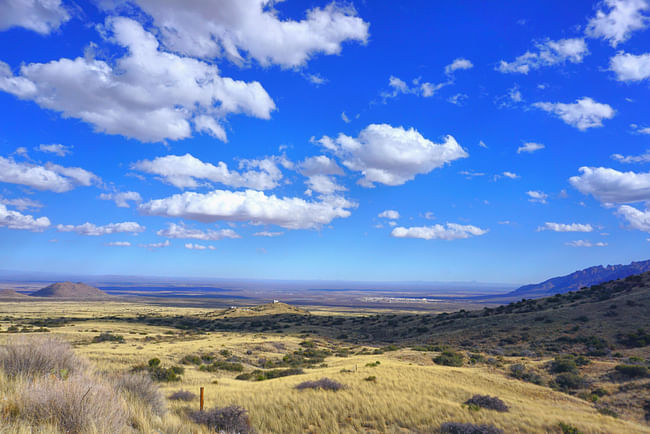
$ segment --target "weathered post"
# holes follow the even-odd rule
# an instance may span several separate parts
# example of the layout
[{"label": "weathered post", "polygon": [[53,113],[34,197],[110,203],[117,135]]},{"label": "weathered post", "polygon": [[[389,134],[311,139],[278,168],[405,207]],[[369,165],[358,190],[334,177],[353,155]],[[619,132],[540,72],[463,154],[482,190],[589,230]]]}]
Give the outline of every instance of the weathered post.
[{"label": "weathered post", "polygon": [[204,387],[200,387],[200,411],[203,411],[204,407]]}]

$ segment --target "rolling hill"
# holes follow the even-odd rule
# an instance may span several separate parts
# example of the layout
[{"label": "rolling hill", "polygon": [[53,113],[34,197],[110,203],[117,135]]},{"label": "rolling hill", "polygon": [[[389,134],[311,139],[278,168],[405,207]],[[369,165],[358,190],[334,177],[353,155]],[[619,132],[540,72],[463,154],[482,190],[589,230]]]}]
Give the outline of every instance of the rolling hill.
[{"label": "rolling hill", "polygon": [[63,298],[83,300],[88,299],[94,299],[109,298],[109,295],[99,289],[83,283],[63,282],[56,282],[29,295],[35,297]]}]

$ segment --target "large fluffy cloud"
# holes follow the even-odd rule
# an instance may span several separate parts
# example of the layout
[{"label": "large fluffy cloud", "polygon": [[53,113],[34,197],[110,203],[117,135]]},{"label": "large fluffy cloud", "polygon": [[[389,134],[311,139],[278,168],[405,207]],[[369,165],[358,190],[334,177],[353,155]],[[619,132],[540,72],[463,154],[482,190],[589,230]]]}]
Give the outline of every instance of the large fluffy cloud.
[{"label": "large fluffy cloud", "polygon": [[61,0],[5,0],[0,3],[0,31],[6,30],[13,27],[22,27],[45,35],[59,28],[61,24],[69,20],[70,16],[61,3]]},{"label": "large fluffy cloud", "polygon": [[92,173],[81,168],[75,167],[65,167],[50,163],[42,166],[21,162],[17,162],[13,159],[0,157],[0,182],[25,185],[40,190],[49,190],[59,193],[68,191],[78,186],[89,186],[99,181],[98,177]]},{"label": "large fluffy cloud", "polygon": [[403,184],[419,174],[426,174],[454,160],[467,157],[467,153],[456,141],[452,136],[447,136],[442,144],[437,144],[423,137],[419,132],[412,128],[407,130],[401,127],[395,127],[385,124],[372,124],[367,127],[355,138],[342,134],[335,139],[325,136],[318,141],[321,145],[333,152],[342,160],[344,166],[351,170],[361,172],[363,176],[358,183],[366,187],[371,187],[378,183],[394,186]]},{"label": "large fluffy cloud", "polygon": [[537,228],[537,231],[544,231],[548,230],[558,232],[592,232],[593,228],[591,224],[585,224],[575,223],[567,224],[551,222],[546,222],[544,225]]},{"label": "large fluffy cloud", "polygon": [[650,20],[643,12],[649,10],[650,6],[647,0],[605,0],[604,3],[609,9],[608,11],[598,10],[595,16],[589,20],[586,30],[586,35],[596,38],[601,38],[607,40],[612,47],[616,47],[619,43],[626,41],[630,36],[633,31],[639,30],[645,28]]},{"label": "large fluffy cloud", "polygon": [[582,193],[588,195],[590,194],[600,201],[606,203],[628,203],[650,201],[650,173],[637,173],[632,171],[624,172],[609,168],[599,167],[581,167],[579,170],[581,174],[570,178],[569,182]]},{"label": "large fluffy cloud", "polygon": [[33,218],[34,216],[22,214],[18,211],[8,210],[4,204],[0,204],[0,227],[6,227],[12,229],[18,229],[36,231],[42,231],[50,226],[50,220],[46,217]]},{"label": "large fluffy cloud", "polygon": [[650,78],[650,53],[639,55],[635,55],[627,53],[619,53],[610,59],[610,69],[616,73],[617,80],[626,82],[641,81]]},{"label": "large fluffy cloud", "polygon": [[272,189],[276,187],[283,176],[281,171],[277,165],[278,162],[282,164],[282,160],[277,158],[268,158],[261,160],[242,160],[239,168],[250,168],[248,170],[240,172],[229,170],[227,164],[219,161],[216,166],[202,161],[188,153],[180,156],[170,155],[149,160],[143,160],[132,165],[133,169],[157,175],[166,182],[179,188],[197,187],[201,184],[196,180],[203,180],[218,183],[232,187],[243,187],[261,190]]},{"label": "large fluffy cloud", "polygon": [[557,41],[547,40],[541,43],[536,43],[536,51],[528,51],[511,62],[501,60],[496,69],[503,73],[515,73],[528,74],[529,70],[534,70],[546,66],[565,63],[568,61],[572,63],[581,63],[585,55],[590,54],[584,39],[578,38],[572,39],[562,39]]},{"label": "large fluffy cloud", "polygon": [[181,224],[170,223],[166,229],[157,231],[157,235],[169,238],[182,239],[216,240],[220,240],[226,238],[234,239],[241,238],[236,232],[231,229],[209,230],[205,231],[189,228]]},{"label": "large fluffy cloud", "polygon": [[267,120],[276,105],[258,82],[244,82],[221,76],[215,65],[161,51],[154,35],[145,31],[140,24],[131,19],[119,17],[107,19],[106,28],[113,33],[111,40],[126,50],[126,54],[113,64],[88,56],[71,59],[65,58],[47,63],[32,63],[21,66],[19,75],[13,75],[8,65],[0,62],[0,90],[11,93],[22,99],[33,100],[42,107],[61,112],[63,116],[77,118],[89,123],[98,131],[130,137],[146,142],[183,139],[192,136],[192,122],[196,130],[206,132],[222,140],[226,140],[226,133],[218,121],[231,113],[242,113]]},{"label": "large fluffy cloud", "polygon": [[277,2],[273,0],[219,0],[213,1],[187,0],[180,3],[174,0],[133,0],[153,18],[154,24],[158,27],[165,46],[173,51],[196,57],[211,58],[225,56],[241,64],[248,56],[263,65],[277,64],[286,67],[296,67],[305,64],[309,58],[318,53],[337,54],[341,52],[343,42],[350,40],[366,43],[369,24],[358,17],[352,6],[343,6],[334,2],[323,8],[314,8],[307,11],[305,18],[299,21],[281,19],[274,7]]},{"label": "large fluffy cloud", "polygon": [[131,233],[136,234],[144,231],[146,228],[135,222],[128,222],[112,223],[102,226],[98,226],[92,223],[87,222],[80,225],[64,225],[60,224],[56,226],[59,232],[75,232],[82,235],[91,236],[98,236],[119,233]]},{"label": "large fluffy cloud", "polygon": [[582,131],[590,128],[603,126],[602,119],[611,119],[615,114],[614,109],[607,104],[599,103],[588,97],[584,97],[573,103],[558,103],[542,102],[534,103],[533,106],[553,114],[561,119],[566,123]]},{"label": "large fluffy cloud", "polygon": [[267,196],[264,192],[250,190],[233,192],[233,191],[216,190],[205,194],[193,192],[187,192],[160,199],[150,201],[139,206],[141,212],[148,215],[156,215],[170,217],[177,217],[205,222],[226,221],[244,221],[254,225],[271,224],[290,229],[301,229],[318,228],[329,223],[335,218],[345,218],[351,216],[349,209],[357,205],[341,197],[332,195],[323,197],[318,201],[308,201],[294,197],[286,197],[280,198],[274,195]]},{"label": "large fluffy cloud", "polygon": [[465,239],[474,236],[479,236],[487,233],[487,230],[471,225],[462,225],[454,223],[448,223],[444,225],[438,224],[432,226],[410,227],[396,227],[392,230],[391,235],[397,238],[418,238],[427,240],[436,239],[448,240]]}]

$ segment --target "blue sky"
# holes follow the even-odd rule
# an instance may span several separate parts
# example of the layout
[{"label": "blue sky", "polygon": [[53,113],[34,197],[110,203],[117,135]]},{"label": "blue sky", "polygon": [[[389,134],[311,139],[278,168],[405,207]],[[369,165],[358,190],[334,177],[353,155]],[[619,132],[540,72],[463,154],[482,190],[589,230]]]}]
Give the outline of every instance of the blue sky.
[{"label": "blue sky", "polygon": [[108,274],[296,279],[531,282],[596,264],[623,263],[648,258],[650,223],[650,152],[650,1],[624,0],[557,2],[357,2],[236,0],[186,1],[181,11],[175,2],[153,0],[78,2],[52,0],[0,0],[0,259],[3,269]]}]

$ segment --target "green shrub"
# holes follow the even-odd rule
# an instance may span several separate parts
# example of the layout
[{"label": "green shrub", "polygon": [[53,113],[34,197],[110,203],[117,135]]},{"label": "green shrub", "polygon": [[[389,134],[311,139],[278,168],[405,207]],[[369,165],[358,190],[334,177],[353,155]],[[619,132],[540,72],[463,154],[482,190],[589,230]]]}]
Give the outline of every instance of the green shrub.
[{"label": "green shrub", "polygon": [[563,391],[578,389],[584,386],[585,382],[583,378],[579,375],[573,372],[564,372],[555,377],[551,385]]},{"label": "green shrub", "polygon": [[538,374],[533,371],[528,369],[522,364],[514,364],[510,366],[510,376],[524,381],[539,385],[543,385],[544,381],[542,377]]},{"label": "green shrub", "polygon": [[554,360],[550,363],[550,372],[555,373],[577,372],[577,365],[574,356],[570,355],[563,355],[559,356],[556,356]]},{"label": "green shrub", "polygon": [[115,335],[110,332],[103,332],[96,336],[92,339],[93,344],[94,343],[108,342],[125,343],[125,338],[121,335]]},{"label": "green shrub", "polygon": [[563,422],[559,422],[559,427],[563,434],[582,434],[582,432],[578,430],[579,429],[569,424]]},{"label": "green shrub", "polygon": [[376,362],[371,362],[366,364],[365,366],[368,367],[376,367],[380,365],[380,361],[374,361]]},{"label": "green shrub", "polygon": [[213,372],[220,370],[235,372],[241,372],[244,370],[244,366],[240,363],[234,363],[222,361],[216,361],[209,365],[203,365],[198,369],[202,371]]},{"label": "green shrub", "polygon": [[648,376],[648,368],[644,366],[638,365],[626,365],[623,364],[615,366],[615,370],[621,375],[628,378],[642,378]]},{"label": "green shrub", "polygon": [[437,364],[447,366],[459,367],[463,366],[464,362],[464,357],[462,354],[448,350],[442,352],[439,356],[432,359]]},{"label": "green shrub", "polygon": [[377,377],[375,376],[369,376],[363,379],[366,381],[371,382],[375,382],[377,381]]},{"label": "green shrub", "polygon": [[161,367],[161,361],[157,357],[149,360],[148,365],[140,365],[133,368],[132,372],[139,372],[144,371],[148,372],[151,378],[156,381],[163,382],[172,382],[181,381],[181,376],[184,372],[184,368],[179,366],[175,366],[168,368]]}]

